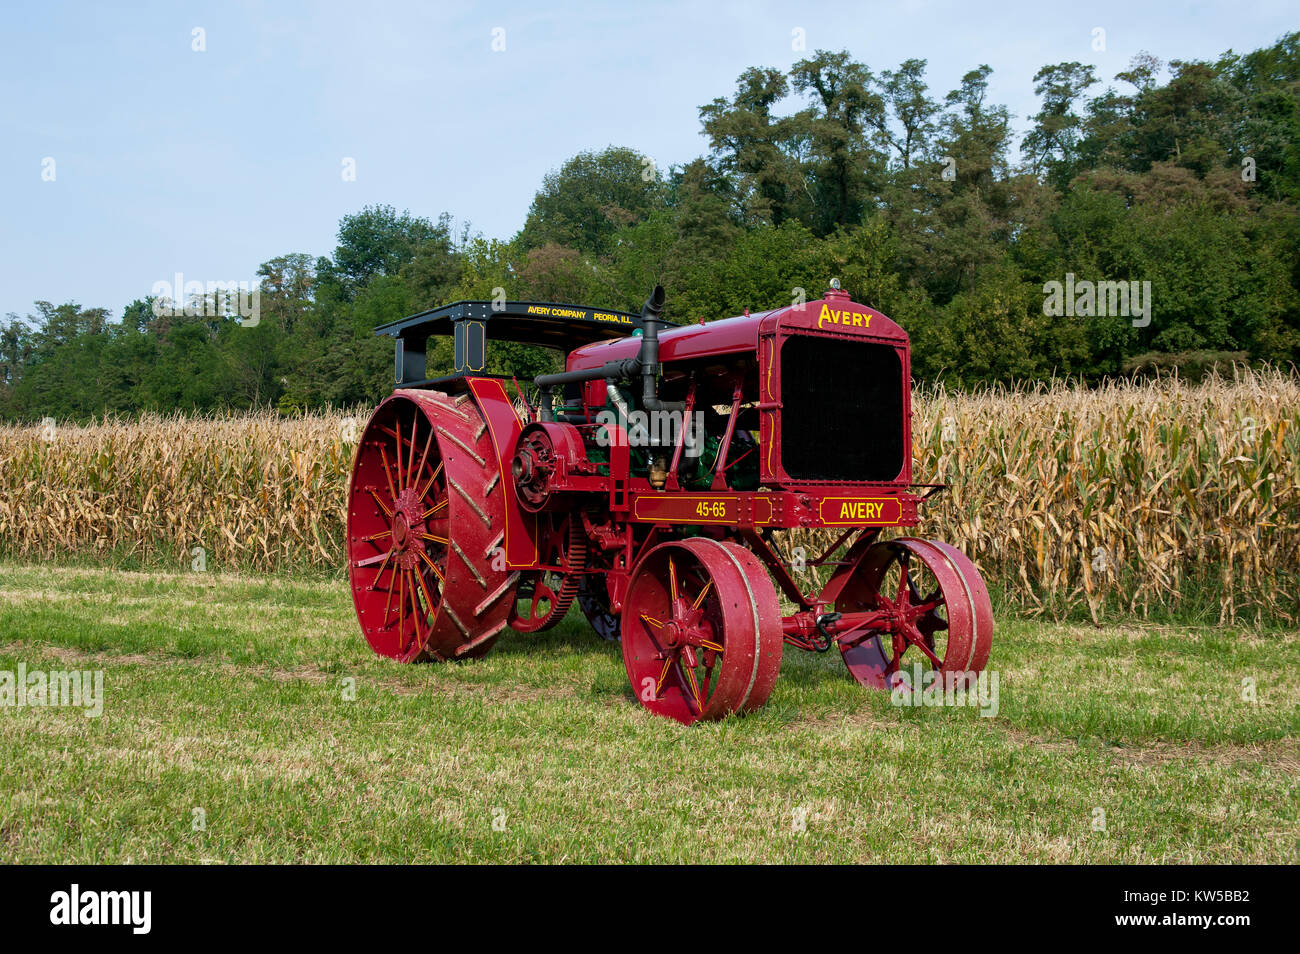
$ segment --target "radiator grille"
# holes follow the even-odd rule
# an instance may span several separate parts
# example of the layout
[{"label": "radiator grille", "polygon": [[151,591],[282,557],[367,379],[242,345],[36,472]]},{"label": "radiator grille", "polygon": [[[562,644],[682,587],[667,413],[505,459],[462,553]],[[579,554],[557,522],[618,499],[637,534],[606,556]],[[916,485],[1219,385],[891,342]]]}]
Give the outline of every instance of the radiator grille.
[{"label": "radiator grille", "polygon": [[785,471],[796,480],[883,482],[896,480],[902,471],[904,448],[902,363],[897,350],[887,345],[811,336],[789,337],[781,348],[782,460]]}]

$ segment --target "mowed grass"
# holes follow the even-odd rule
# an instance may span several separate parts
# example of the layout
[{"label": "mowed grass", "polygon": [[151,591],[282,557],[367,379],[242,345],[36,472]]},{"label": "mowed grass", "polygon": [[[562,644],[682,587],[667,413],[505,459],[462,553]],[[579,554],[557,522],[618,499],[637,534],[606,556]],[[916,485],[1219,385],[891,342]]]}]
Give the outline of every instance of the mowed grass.
[{"label": "mowed grass", "polygon": [[[779,683],[766,709],[746,718],[688,728],[649,716],[633,699],[616,646],[600,643],[577,613],[550,635],[506,634],[487,658],[469,664],[407,667],[373,656],[355,625],[347,588],[340,580],[123,571],[0,564],[0,669],[103,669],[106,686],[102,718],[65,708],[0,708],[0,858],[16,862],[665,862],[1300,862],[1300,639],[1294,633],[1134,624],[1102,628],[1001,617],[990,666],[999,672],[999,714],[985,719],[974,709],[901,708],[850,681],[838,657],[787,650]],[[1254,702],[1243,698],[1243,680],[1253,680]]]}]

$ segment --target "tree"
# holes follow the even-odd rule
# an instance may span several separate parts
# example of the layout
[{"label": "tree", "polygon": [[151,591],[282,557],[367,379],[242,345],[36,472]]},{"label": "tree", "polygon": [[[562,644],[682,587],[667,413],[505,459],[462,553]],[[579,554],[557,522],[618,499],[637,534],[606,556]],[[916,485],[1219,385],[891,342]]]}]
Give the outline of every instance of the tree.
[{"label": "tree", "polygon": [[666,188],[660,171],[649,158],[631,149],[611,146],[598,153],[585,151],[568,160],[561,168],[547,173],[533,201],[518,241],[524,250],[555,244],[598,256],[607,254],[618,229],[642,220],[653,211],[666,207]]},{"label": "tree", "polygon": [[1024,151],[1028,156],[1031,169],[1037,174],[1045,172],[1056,185],[1063,187],[1073,176],[1083,120],[1075,108],[1085,90],[1097,82],[1092,67],[1076,62],[1044,66],[1034,76],[1034,92],[1042,98],[1041,110],[1033,117],[1034,126],[1024,139]]},{"label": "tree", "polygon": [[702,159],[696,159],[674,174],[672,193],[672,220],[677,232],[673,260],[680,266],[722,258],[736,240],[742,227],[734,213],[734,190],[729,180]]},{"label": "tree", "polygon": [[290,336],[311,307],[316,284],[315,263],[311,256],[303,253],[294,253],[276,257],[265,262],[257,270],[260,281],[260,309],[263,315],[278,322],[284,333]]},{"label": "tree", "polygon": [[445,218],[436,225],[426,218],[412,216],[409,212],[399,213],[390,205],[373,205],[341,220],[338,232],[338,243],[332,259],[318,262],[318,271],[324,273],[323,277],[337,282],[350,297],[377,275],[395,275],[406,265],[415,259],[422,245],[427,242],[450,242],[449,225]]},{"label": "tree", "polygon": [[1169,65],[1175,75],[1168,85],[1151,87],[1138,97],[1135,107],[1137,169],[1149,168],[1154,163],[1171,160],[1203,176],[1212,168],[1225,166],[1234,152],[1241,155],[1239,126],[1244,103],[1241,92],[1224,79],[1211,64],[1174,61]]},{"label": "tree", "polygon": [[912,58],[904,61],[896,71],[884,71],[878,84],[892,124],[887,119],[883,112],[879,114],[875,129],[881,142],[898,152],[897,159],[904,170],[909,169],[917,155],[924,153],[935,128],[933,120],[940,108],[928,95],[924,75],[927,64],[925,60]]},{"label": "tree", "polygon": [[0,409],[12,405],[14,390],[21,380],[24,367],[29,360],[33,347],[31,339],[31,328],[15,314],[11,313],[6,316],[6,323],[0,327]]},{"label": "tree", "polygon": [[978,189],[988,194],[997,183],[1005,181],[1008,175],[1008,154],[1011,142],[1011,120],[1006,106],[987,104],[988,80],[992,70],[986,63],[964,74],[959,88],[948,93],[945,98],[945,110],[937,123],[936,157],[952,157],[954,190]]},{"label": "tree", "polygon": [[699,109],[701,123],[710,143],[711,157],[720,171],[734,179],[738,215],[746,225],[772,224],[778,226],[790,220],[809,221],[813,202],[806,185],[798,157],[806,139],[806,128],[813,114],[805,113],[783,118],[774,116],[771,108],[790,92],[789,81],[781,71],[769,68],[749,68],[738,78],[735,95],[730,99],[720,97]]},{"label": "tree", "polygon": [[554,243],[530,250],[518,270],[517,294],[521,299],[554,302],[582,302],[590,300],[597,285],[593,266],[576,250]]},{"label": "tree", "polygon": [[882,182],[886,158],[872,148],[866,137],[868,127],[878,127],[884,122],[885,102],[872,88],[875,79],[865,65],[851,60],[847,52],[817,51],[814,57],[797,62],[789,73],[794,91],[811,96],[813,106],[795,120],[806,130],[810,152],[807,162],[815,186],[816,213],[811,224],[819,234],[826,234],[840,226],[860,222],[873,188]]}]

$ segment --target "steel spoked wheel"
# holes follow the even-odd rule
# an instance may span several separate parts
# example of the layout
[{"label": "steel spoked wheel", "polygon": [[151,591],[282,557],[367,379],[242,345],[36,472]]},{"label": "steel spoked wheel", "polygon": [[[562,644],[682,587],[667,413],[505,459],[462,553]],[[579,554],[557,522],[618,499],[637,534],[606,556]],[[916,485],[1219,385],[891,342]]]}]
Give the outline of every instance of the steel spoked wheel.
[{"label": "steel spoked wheel", "polygon": [[518,632],[538,632],[551,629],[563,620],[571,607],[579,589],[579,573],[586,563],[587,541],[580,519],[562,519],[549,514],[539,516],[539,554],[543,565],[557,568],[520,574],[509,625]]},{"label": "steel spoked wheel", "polygon": [[486,451],[486,429],[472,401],[431,392],[399,391],[380,405],[367,426],[359,444],[350,487],[347,546],[354,602],[365,637],[376,653],[405,662],[483,655],[505,625],[514,580],[492,566],[492,551],[504,522],[499,478]]},{"label": "steel spoked wheel", "polygon": [[774,588],[757,557],[741,546],[702,538],[663,543],[642,558],[634,570],[622,611],[622,647],[626,671],[641,704],[651,712],[688,724],[757,709],[767,700],[778,675],[783,645],[780,611]]},{"label": "steel spoked wheel", "polygon": [[843,614],[873,612],[878,614],[876,623],[842,632],[837,640],[845,664],[857,682],[872,688],[891,689],[900,679],[911,685],[914,671],[939,673],[944,679],[969,680],[986,666],[990,651],[993,631],[992,610],[986,587],[976,568],[963,554],[947,544],[909,537],[872,545],[836,600],[836,610]]}]

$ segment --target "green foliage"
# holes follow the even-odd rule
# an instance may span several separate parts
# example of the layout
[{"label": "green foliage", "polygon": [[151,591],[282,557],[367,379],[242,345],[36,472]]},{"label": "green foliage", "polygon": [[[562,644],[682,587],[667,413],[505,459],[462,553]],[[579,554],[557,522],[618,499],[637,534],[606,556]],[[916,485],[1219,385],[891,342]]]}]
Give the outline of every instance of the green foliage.
[{"label": "green foliage", "polygon": [[449,226],[445,220],[437,225],[404,212],[399,215],[392,206],[373,206],[344,218],[340,224],[337,248],[327,274],[351,292],[363,287],[374,277],[395,275],[418,258],[427,244],[438,250],[450,250]]},{"label": "green foliage", "polygon": [[534,200],[520,237],[522,248],[527,250],[550,244],[564,246],[593,254],[607,254],[611,249],[614,237],[621,228],[641,220],[666,202],[662,180],[653,162],[633,150],[620,147],[610,147],[600,153],[582,152],[570,159],[558,170],[547,174]]},{"label": "green foliage", "polygon": [[[1042,105],[1030,121],[1017,165],[1010,112],[987,99],[991,69],[979,64],[942,97],[928,88],[921,58],[874,71],[845,52],[819,50],[787,71],[757,66],[742,72],[731,95],[714,98],[698,111],[709,154],[668,170],[623,146],[581,152],[544,177],[521,231],[508,241],[452,232],[449,215],[434,220],[375,205],[342,219],[331,255],[285,254],[260,265],[260,321],[250,324],[226,307],[192,315],[156,313],[152,297],[129,303],[115,322],[105,309],[37,301],[31,314],[0,323],[0,417],[80,419],[102,414],[270,406],[286,411],[377,401],[392,385],[392,341],[372,334],[379,324],[459,299],[546,300],[635,310],[655,282],[668,289],[670,319],[712,320],[819,296],[833,276],[856,297],[898,320],[912,337],[914,375],[964,385],[1068,374],[1095,381],[1107,375],[1183,368],[1191,376],[1224,361],[1295,363],[1300,353],[1300,32],[1262,50],[1167,64],[1143,52],[1105,88],[1090,66],[1076,62],[1046,65],[1033,78]],[[1151,283],[1150,323],[1126,315],[1045,315],[1047,283],[1067,280]],[[496,342],[489,350],[489,370],[525,377],[559,366],[557,353]],[[430,376],[451,371],[451,342],[435,339],[428,350]]]}]

